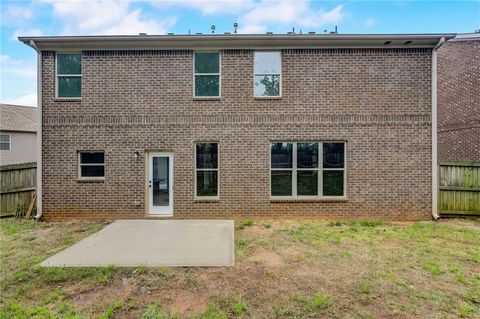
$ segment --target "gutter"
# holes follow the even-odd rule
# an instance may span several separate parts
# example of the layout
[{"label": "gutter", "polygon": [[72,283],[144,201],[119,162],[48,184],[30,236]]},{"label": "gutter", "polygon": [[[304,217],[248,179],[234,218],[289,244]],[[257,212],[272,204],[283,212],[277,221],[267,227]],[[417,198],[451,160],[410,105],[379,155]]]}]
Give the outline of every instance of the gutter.
[{"label": "gutter", "polygon": [[437,147],[438,143],[437,124],[437,61],[437,51],[445,42],[445,37],[442,37],[432,51],[432,94],[431,98],[432,102],[432,118],[431,122],[432,128],[432,216],[435,221],[440,218],[438,211],[438,192],[439,188],[438,181],[438,158]]},{"label": "gutter", "polygon": [[37,212],[34,217],[37,221],[43,216],[42,207],[42,126],[43,128],[42,121],[42,52],[37,46],[34,40],[30,40],[28,45],[34,48],[37,53],[37,116],[37,143],[36,147],[37,155],[37,175],[36,188]]}]

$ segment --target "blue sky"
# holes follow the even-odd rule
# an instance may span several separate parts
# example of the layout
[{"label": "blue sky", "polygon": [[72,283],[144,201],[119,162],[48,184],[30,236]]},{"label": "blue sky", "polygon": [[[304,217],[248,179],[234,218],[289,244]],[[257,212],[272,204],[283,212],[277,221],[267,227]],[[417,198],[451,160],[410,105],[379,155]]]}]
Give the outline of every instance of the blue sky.
[{"label": "blue sky", "polygon": [[209,33],[211,24],[216,25],[217,33],[232,32],[234,22],[239,23],[239,33],[263,33],[269,31],[277,33],[285,33],[293,28],[298,32],[333,30],[337,24],[339,33],[468,33],[480,28],[480,0],[470,1],[415,1],[411,0],[395,1],[326,1],[244,0],[207,1],[201,0],[156,0],[146,1],[124,0],[107,1],[99,0],[78,1],[34,0],[10,1],[1,0],[0,5],[1,16],[0,25],[1,32],[0,53],[0,102],[7,103],[29,105],[36,105],[36,55],[35,51],[16,40],[17,36],[48,35],[137,34],[142,31],[151,34],[163,34],[170,32],[181,34],[201,32]]}]

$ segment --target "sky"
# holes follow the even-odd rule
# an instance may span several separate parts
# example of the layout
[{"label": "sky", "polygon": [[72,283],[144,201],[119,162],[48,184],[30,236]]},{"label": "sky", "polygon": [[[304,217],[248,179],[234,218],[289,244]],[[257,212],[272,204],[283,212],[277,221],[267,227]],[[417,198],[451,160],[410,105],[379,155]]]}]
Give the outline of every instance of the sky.
[{"label": "sky", "polygon": [[480,28],[480,0],[460,1],[425,1],[403,0],[368,1],[262,0],[176,0],[88,0],[84,1],[68,0],[0,0],[0,102],[14,104],[36,106],[36,52],[19,41],[17,36],[133,34],[143,32],[149,34],[165,34],[169,32],[177,34],[211,33],[211,25],[216,25],[216,33],[233,32],[233,23],[238,23],[238,33],[285,33],[293,30],[305,33],[312,31],[323,34],[324,30],[332,31],[338,25],[338,32],[346,34],[385,33],[471,33]]}]

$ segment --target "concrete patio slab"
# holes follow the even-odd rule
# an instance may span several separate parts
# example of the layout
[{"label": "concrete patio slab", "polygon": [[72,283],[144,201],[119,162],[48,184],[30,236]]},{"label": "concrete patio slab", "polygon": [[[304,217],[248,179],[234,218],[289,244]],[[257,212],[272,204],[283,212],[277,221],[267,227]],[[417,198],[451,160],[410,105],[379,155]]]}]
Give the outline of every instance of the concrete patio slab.
[{"label": "concrete patio slab", "polygon": [[82,267],[114,265],[119,266],[234,266],[234,222],[230,220],[118,220],[68,248],[42,262],[40,266],[53,267]]}]

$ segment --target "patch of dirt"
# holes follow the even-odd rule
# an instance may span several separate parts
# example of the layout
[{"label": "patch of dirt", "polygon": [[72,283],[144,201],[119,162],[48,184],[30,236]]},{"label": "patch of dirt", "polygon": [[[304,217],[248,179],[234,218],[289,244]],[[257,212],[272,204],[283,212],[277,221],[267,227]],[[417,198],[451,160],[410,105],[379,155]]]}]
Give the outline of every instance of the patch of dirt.
[{"label": "patch of dirt", "polygon": [[192,315],[201,313],[205,311],[210,296],[208,293],[197,291],[193,292],[187,291],[183,289],[177,289],[169,292],[169,302],[165,305],[165,309],[172,313],[178,313],[182,318],[188,315]]},{"label": "patch of dirt", "polygon": [[259,248],[258,250],[257,248],[249,258],[249,260],[254,262],[258,262],[262,264],[267,267],[280,267],[284,265],[285,263],[282,257],[274,252]]}]

